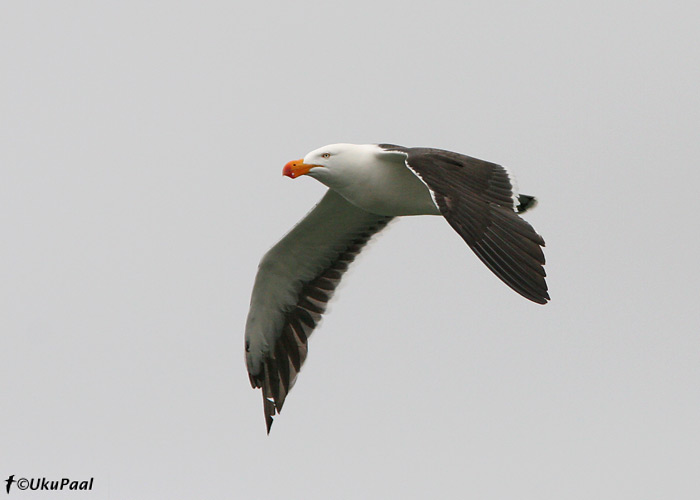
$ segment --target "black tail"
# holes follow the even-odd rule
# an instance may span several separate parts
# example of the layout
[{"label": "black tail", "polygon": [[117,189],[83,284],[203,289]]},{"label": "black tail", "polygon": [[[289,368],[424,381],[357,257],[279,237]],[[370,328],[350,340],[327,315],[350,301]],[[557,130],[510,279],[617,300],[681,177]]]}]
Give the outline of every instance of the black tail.
[{"label": "black tail", "polygon": [[537,200],[534,196],[519,194],[518,197],[518,204],[516,208],[517,213],[523,213],[533,208],[538,204]]}]

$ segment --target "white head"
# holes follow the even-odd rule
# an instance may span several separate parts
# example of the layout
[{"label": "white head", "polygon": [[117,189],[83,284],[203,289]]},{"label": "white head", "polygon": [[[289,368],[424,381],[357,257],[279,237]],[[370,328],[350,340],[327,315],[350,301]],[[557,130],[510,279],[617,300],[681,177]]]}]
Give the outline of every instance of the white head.
[{"label": "white head", "polygon": [[293,178],[303,175],[308,175],[318,180],[329,187],[337,189],[353,179],[359,171],[371,163],[382,150],[375,145],[341,144],[328,145],[310,152],[303,159],[292,161],[286,164],[283,170],[283,175]]}]

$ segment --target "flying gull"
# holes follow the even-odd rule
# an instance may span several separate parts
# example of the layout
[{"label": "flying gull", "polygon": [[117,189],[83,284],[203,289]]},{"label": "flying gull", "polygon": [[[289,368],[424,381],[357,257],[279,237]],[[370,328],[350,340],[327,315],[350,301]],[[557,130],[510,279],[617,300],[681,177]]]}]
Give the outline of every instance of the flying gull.
[{"label": "flying gull", "polygon": [[315,178],[329,188],[318,204],[262,258],[254,284],[245,335],[246,362],[252,387],[261,389],[268,434],[275,414],[279,413],[307,355],[307,343],[345,271],[371,237],[385,227],[394,217],[410,215],[442,215],[488,268],[507,285],[524,297],[539,304],[545,304],[549,299],[544,271],[543,238],[519,215],[537,204],[534,197],[518,193],[513,176],[502,166],[453,152],[430,148],[409,148],[387,144],[372,145],[334,144],[310,152],[303,159],[286,163],[282,174],[294,178],[305,175]]}]

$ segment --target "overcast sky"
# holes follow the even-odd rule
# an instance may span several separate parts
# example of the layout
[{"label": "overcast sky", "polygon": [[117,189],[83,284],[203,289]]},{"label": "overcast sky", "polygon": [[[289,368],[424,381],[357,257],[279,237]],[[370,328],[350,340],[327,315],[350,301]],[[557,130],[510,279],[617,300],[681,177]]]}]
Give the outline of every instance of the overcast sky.
[{"label": "overcast sky", "polygon": [[[93,492],[56,494],[11,490],[9,498],[180,499],[478,498],[483,499],[700,499],[700,359],[698,173],[700,113],[700,50],[697,6],[690,2],[426,2],[420,6],[378,0],[346,2],[3,2],[0,8],[0,326],[2,342],[0,369],[0,478],[95,478]],[[524,300],[491,274],[440,216],[400,219],[370,245],[349,272],[324,321],[311,340],[308,360],[268,438],[265,433],[260,392],[250,389],[243,356],[244,323],[259,257],[320,199],[325,188],[311,178],[282,178],[283,164],[334,141],[441,147],[506,165],[516,173],[522,192],[539,196],[540,206],[526,217],[545,238],[551,303],[543,307]]]}]

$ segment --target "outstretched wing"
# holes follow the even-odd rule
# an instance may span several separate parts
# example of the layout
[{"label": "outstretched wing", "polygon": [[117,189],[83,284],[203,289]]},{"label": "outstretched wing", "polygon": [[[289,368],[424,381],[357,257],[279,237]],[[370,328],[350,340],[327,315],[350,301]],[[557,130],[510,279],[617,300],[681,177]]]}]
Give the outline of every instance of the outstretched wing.
[{"label": "outstretched wing", "polygon": [[487,267],[512,289],[528,299],[543,305],[549,300],[544,268],[545,260],[542,248],[546,243],[530,224],[517,215],[516,211],[523,212],[534,205],[535,199],[529,196],[518,196],[513,180],[506,169],[499,165],[445,150],[426,148],[406,148],[390,145],[380,145],[384,150],[404,154],[406,165],[427,185],[441,213]]},{"label": "outstretched wing", "polygon": [[252,294],[250,310],[247,318],[245,338],[246,360],[251,383],[254,388],[262,388],[264,410],[268,434],[275,414],[279,413],[307,355],[308,338],[318,323],[344,272],[370,238],[387,225],[392,218],[370,213],[355,207],[334,191],[330,189],[320,201],[289,233],[264,255],[260,263]]}]

